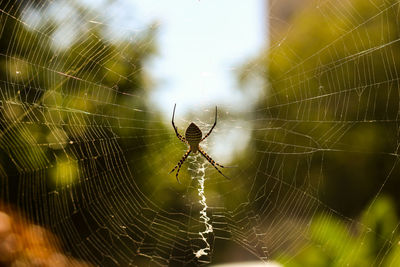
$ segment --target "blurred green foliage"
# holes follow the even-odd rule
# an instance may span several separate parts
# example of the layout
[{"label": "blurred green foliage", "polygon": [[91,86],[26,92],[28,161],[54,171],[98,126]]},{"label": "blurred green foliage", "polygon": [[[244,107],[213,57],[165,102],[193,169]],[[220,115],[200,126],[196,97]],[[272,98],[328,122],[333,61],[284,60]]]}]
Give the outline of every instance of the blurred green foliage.
[{"label": "blurred green foliage", "polygon": [[399,217],[396,215],[395,204],[392,199],[386,196],[383,196],[374,200],[372,204],[362,212],[360,221],[349,224],[342,218],[334,214],[324,214],[316,215],[312,220],[307,236],[307,243],[298,247],[296,251],[291,255],[288,253],[277,256],[278,261],[284,265],[289,267],[314,266],[399,266],[400,262],[400,235],[397,229]]},{"label": "blurred green foliage", "polygon": [[[387,1],[382,0],[372,1],[356,0],[354,1],[310,1],[307,7],[298,12],[289,20],[287,30],[277,36],[273,36],[271,47],[260,57],[244,67],[240,77],[242,81],[258,72],[265,82],[265,96],[259,102],[255,114],[255,130],[252,138],[253,146],[261,163],[256,175],[261,176],[266,174],[275,177],[279,177],[292,186],[318,194],[318,198],[328,206],[348,216],[356,216],[375,195],[383,184],[382,191],[390,195],[400,204],[400,196],[397,189],[400,185],[400,170],[397,163],[399,95],[397,91],[399,85],[398,72],[400,61],[400,43],[396,41],[400,36],[400,27],[398,17],[399,2],[393,0]],[[262,186],[266,180],[259,178],[258,186]],[[267,133],[261,129],[265,129],[266,125],[269,129]],[[289,186],[285,190],[292,190]]]},{"label": "blurred green foliage", "polygon": [[[257,193],[267,194],[270,202],[278,204],[268,207],[269,217],[285,215],[289,222],[293,216],[293,225],[288,227],[279,245],[284,247],[285,255],[278,251],[269,251],[286,266],[398,266],[400,258],[399,247],[398,218],[396,214],[400,209],[400,179],[400,167],[398,163],[398,113],[400,106],[398,69],[400,65],[400,23],[398,19],[399,2],[394,0],[379,0],[373,1],[356,0],[352,1],[310,1],[287,21],[287,28],[271,38],[271,46],[259,57],[245,65],[239,75],[239,80],[244,83],[258,73],[265,85],[265,95],[259,102],[254,114],[254,129],[250,154],[257,156],[258,168],[250,169],[256,177],[253,194],[260,211],[266,206],[264,200],[258,201],[262,195]],[[312,218],[306,228],[303,218]],[[303,210],[296,210],[298,203],[302,203]]]},{"label": "blurred green foliage", "polygon": [[[94,24],[88,19],[98,16],[96,9],[86,8],[78,2],[6,1],[0,1],[1,16],[0,57],[1,94],[0,133],[0,163],[3,175],[0,180],[1,194],[2,200],[20,206],[33,221],[41,220],[43,207],[54,200],[36,199],[33,192],[23,193],[29,189],[21,186],[33,177],[40,186],[32,186],[31,190],[41,194],[65,200],[67,209],[71,212],[88,204],[83,198],[77,206],[74,197],[68,193],[68,187],[74,184],[76,190],[83,190],[87,186],[99,185],[105,193],[110,184],[99,182],[105,177],[107,165],[120,159],[122,155],[121,145],[135,150],[124,155],[130,166],[144,166],[148,149],[145,145],[155,138],[146,131],[151,127],[155,136],[166,131],[158,116],[146,111],[146,96],[152,85],[151,79],[143,66],[145,61],[157,52],[154,40],[156,33],[156,27],[149,25],[138,33],[134,31],[125,33],[123,38],[117,38],[107,35],[110,25],[104,24]],[[71,38],[69,47],[58,47],[53,34],[67,23],[77,23],[74,28],[76,35],[64,35],[66,39]],[[61,12],[68,12],[69,20],[57,20],[51,13],[52,5]],[[36,14],[41,19],[39,23],[24,23],[28,19],[27,14]],[[121,183],[126,177],[122,175],[116,177],[115,183]],[[139,181],[145,180],[141,174],[135,176]],[[71,14],[79,14],[79,22]],[[94,177],[103,177],[95,182]],[[148,168],[150,174],[154,171]],[[26,198],[20,197],[27,194]]]}]

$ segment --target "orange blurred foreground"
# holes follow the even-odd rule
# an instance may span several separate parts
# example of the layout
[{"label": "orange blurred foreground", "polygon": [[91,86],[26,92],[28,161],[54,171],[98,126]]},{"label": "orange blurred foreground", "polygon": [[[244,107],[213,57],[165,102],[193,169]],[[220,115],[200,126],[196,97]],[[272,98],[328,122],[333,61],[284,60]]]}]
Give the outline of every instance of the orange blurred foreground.
[{"label": "orange blurred foreground", "polygon": [[0,202],[0,266],[36,266],[45,267],[49,266],[60,267],[68,266],[87,267],[91,265],[82,261],[79,261],[63,254],[61,250],[60,245],[55,236],[45,229],[37,225],[29,223],[21,216],[17,213],[4,211]]}]

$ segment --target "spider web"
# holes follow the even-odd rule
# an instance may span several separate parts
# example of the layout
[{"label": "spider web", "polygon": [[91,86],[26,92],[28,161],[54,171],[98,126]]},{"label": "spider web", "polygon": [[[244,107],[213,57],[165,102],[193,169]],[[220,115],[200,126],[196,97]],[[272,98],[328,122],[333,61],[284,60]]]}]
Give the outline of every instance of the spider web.
[{"label": "spider web", "polygon": [[[311,55],[299,55],[289,46],[286,51],[293,51],[291,66],[280,74],[281,63],[265,71],[263,60],[279,61],[290,56],[280,50],[291,36],[295,23],[286,25],[288,34],[280,36],[272,30],[273,41],[270,53],[243,69],[247,76],[257,73],[262,76],[275,71],[265,92],[268,103],[260,103],[251,111],[237,111],[234,106],[221,107],[217,126],[204,145],[205,151],[219,145],[218,139],[242,129],[250,135],[249,144],[236,161],[238,168],[221,170],[233,180],[223,178],[198,155],[191,155],[180,172],[182,186],[168,173],[187,149],[177,139],[171,126],[165,123],[158,112],[146,103],[148,95],[140,54],[152,49],[156,42],[148,29],[111,28],[106,16],[91,11],[87,6],[56,1],[1,1],[1,43],[5,44],[0,53],[2,65],[0,104],[1,198],[20,207],[29,219],[53,231],[60,239],[67,254],[101,266],[197,266],[219,261],[224,253],[248,253],[245,258],[267,262],[281,257],[288,265],[299,250],[305,250],[316,242],[328,256],[334,247],[343,253],[334,259],[339,265],[352,264],[363,255],[363,246],[371,237],[377,237],[382,244],[372,261],[378,264],[395,264],[397,259],[391,252],[397,245],[398,220],[390,228],[390,236],[374,230],[358,216],[337,203],[358,192],[344,189],[333,196],[328,196],[329,176],[336,172],[345,179],[363,172],[360,159],[380,159],[381,165],[371,168],[377,172],[376,179],[363,200],[367,207],[367,216],[381,195],[398,184],[399,113],[398,34],[398,1],[366,1],[367,15],[353,7],[349,1],[309,1],[308,5],[338,28],[328,29],[337,36]],[[363,145],[368,141],[349,138],[360,132],[365,133],[377,127],[383,144],[373,148]],[[191,118],[205,132],[212,126],[214,108],[201,108],[201,115],[194,114]],[[334,157],[339,154],[346,161],[354,161],[354,168],[340,168]],[[78,24],[69,24],[58,15],[51,17],[54,11],[78,18]],[[184,120],[177,110],[176,123],[181,133],[192,120]],[[378,42],[371,35],[376,26],[382,32]],[[359,234],[357,239],[343,238],[347,232]],[[328,236],[331,228],[337,233],[334,237]],[[123,66],[129,66],[131,72],[125,74]],[[225,164],[224,159],[214,158],[218,163]],[[56,30],[60,25],[65,28],[61,33]],[[272,1],[271,10],[278,3]],[[356,186],[364,186],[361,179]]]}]

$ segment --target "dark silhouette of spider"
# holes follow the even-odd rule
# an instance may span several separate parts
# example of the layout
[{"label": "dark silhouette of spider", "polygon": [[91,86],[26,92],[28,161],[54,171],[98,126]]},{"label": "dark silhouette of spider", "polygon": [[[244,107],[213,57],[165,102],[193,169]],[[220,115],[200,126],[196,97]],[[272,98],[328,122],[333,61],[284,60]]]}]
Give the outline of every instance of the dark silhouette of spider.
[{"label": "dark silhouette of spider", "polygon": [[171,173],[178,168],[176,175],[176,180],[180,183],[178,176],[180,169],[182,165],[192,151],[195,155],[199,151],[215,169],[223,176],[228,179],[231,179],[225,175],[219,170],[217,166],[222,168],[226,168],[225,167],[217,163],[204,151],[202,149],[199,145],[202,141],[206,139],[211,133],[216,125],[217,121],[217,108],[216,106],[215,121],[209,132],[202,138],[202,132],[196,124],[192,122],[187,128],[185,133],[185,137],[180,134],[179,133],[174,123],[174,116],[176,107],[175,103],[174,107],[172,119],[172,125],[179,140],[190,146],[189,148],[182,158],[178,163],[169,173]]}]

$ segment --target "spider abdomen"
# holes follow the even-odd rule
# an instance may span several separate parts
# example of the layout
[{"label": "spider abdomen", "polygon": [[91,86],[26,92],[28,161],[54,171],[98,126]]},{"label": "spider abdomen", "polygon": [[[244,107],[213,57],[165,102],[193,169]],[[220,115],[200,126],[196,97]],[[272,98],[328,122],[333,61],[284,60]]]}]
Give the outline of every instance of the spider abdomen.
[{"label": "spider abdomen", "polygon": [[198,126],[195,124],[193,123],[192,122],[186,130],[185,135],[186,140],[189,144],[193,152],[196,153],[197,151],[198,145],[200,142],[202,138],[202,133]]}]

